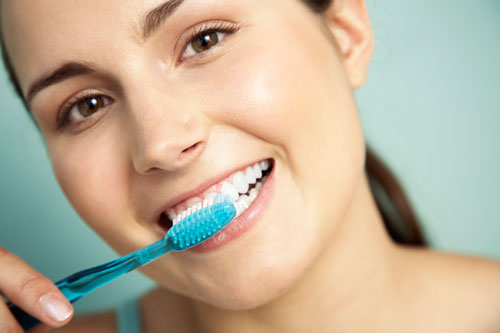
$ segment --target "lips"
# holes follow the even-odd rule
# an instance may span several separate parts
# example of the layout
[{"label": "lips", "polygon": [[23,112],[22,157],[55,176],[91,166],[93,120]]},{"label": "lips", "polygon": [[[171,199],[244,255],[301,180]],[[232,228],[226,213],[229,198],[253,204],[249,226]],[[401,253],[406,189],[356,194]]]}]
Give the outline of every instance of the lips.
[{"label": "lips", "polygon": [[174,200],[169,201],[159,216],[158,221],[159,226],[164,230],[168,230],[172,225],[177,223],[192,213],[209,205],[213,199],[217,194],[222,193],[230,197],[235,203],[237,210],[237,217],[250,206],[257,196],[267,175],[271,170],[273,165],[273,161],[269,159],[247,165],[218,177],[213,182],[207,181],[194,190],[187,192],[179,196]]}]

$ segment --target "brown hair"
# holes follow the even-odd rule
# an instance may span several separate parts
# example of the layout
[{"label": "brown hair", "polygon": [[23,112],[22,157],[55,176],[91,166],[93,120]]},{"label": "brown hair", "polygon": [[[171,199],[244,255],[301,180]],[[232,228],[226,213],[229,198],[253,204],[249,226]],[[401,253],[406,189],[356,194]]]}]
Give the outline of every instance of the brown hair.
[{"label": "brown hair", "polygon": [[371,189],[387,230],[392,239],[396,242],[402,244],[423,246],[428,245],[421,230],[420,224],[401,186],[396,178],[375,153],[368,146],[365,167]]},{"label": "brown hair", "polygon": [[[422,246],[427,245],[418,220],[402,188],[396,178],[375,153],[368,146],[366,160],[366,171],[371,189],[387,230],[390,236],[396,243],[409,245]],[[0,41],[2,52],[2,58],[12,84],[18,97],[21,99],[26,109],[28,108],[22,92],[21,88],[5,46],[1,29],[1,20],[0,22]],[[300,0],[315,12],[320,13],[327,9],[331,4],[333,0]]]}]

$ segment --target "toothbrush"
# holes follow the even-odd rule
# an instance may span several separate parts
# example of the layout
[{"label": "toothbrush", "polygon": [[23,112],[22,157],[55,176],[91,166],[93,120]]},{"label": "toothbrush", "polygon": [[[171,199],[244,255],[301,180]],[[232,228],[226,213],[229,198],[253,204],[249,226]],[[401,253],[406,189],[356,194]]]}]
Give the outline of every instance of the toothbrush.
[{"label": "toothbrush", "polygon": [[[201,243],[221,231],[236,215],[236,207],[230,199],[219,193],[214,200],[214,204],[193,213],[171,227],[164,238],[150,245],[110,262],[75,273],[57,282],[56,286],[72,304],[102,286],[121,276],[154,260],[172,251],[183,251]],[[13,304],[8,307],[23,329],[27,330],[39,324],[38,320]]]}]

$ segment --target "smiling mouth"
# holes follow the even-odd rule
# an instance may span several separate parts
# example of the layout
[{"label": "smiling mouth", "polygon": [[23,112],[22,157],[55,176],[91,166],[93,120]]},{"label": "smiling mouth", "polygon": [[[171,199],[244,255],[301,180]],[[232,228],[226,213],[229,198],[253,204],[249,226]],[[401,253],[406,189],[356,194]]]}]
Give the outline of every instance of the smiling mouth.
[{"label": "smiling mouth", "polygon": [[212,185],[206,190],[199,194],[170,207],[160,214],[158,221],[159,226],[164,230],[168,231],[171,227],[190,215],[199,210],[211,205],[216,195],[221,193],[229,197],[234,202],[237,212],[235,219],[240,215],[250,206],[257,196],[273,167],[274,163],[272,159],[268,159],[253,164],[237,171],[218,183]]}]

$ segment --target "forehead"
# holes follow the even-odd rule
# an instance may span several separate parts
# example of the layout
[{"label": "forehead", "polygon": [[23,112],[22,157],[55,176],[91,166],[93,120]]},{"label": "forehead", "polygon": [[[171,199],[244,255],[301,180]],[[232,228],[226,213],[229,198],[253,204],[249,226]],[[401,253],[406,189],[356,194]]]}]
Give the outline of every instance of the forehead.
[{"label": "forehead", "polygon": [[61,61],[80,60],[91,62],[97,60],[104,61],[107,55],[112,58],[111,50],[136,45],[140,31],[139,27],[147,11],[160,5],[167,0],[24,0],[2,1],[1,8],[3,37],[14,67],[24,89],[26,88],[26,83],[41,75]]},{"label": "forehead", "polygon": [[[132,56],[140,45],[141,26],[146,13],[170,0],[9,0],[0,2],[4,40],[22,88],[26,93],[27,85],[37,78],[65,62],[74,61],[99,64],[102,68],[110,68],[117,63],[117,59],[125,63],[124,55],[128,56],[127,60],[132,65],[135,60]],[[288,6],[295,2],[291,0],[185,0],[179,11],[183,11],[175,21],[185,25],[183,21],[204,12],[203,8],[217,9],[218,13],[237,11],[245,15],[258,16],[250,14],[258,9],[272,10],[271,7],[277,7],[281,13],[283,5]],[[198,9],[193,12],[189,7]]]}]

